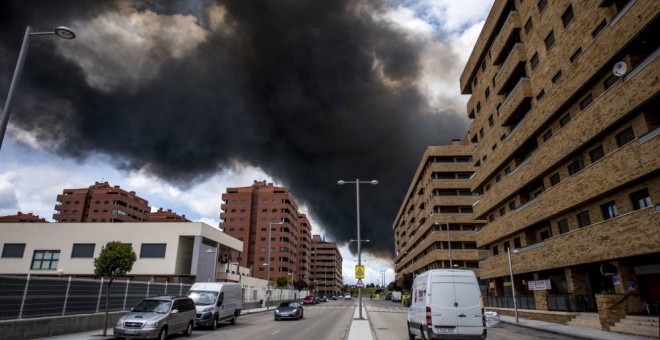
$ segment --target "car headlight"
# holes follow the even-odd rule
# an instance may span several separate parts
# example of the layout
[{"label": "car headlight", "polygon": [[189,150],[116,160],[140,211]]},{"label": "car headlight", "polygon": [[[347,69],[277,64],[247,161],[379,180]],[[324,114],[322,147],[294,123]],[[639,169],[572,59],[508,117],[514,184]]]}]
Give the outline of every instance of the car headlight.
[{"label": "car headlight", "polygon": [[212,312],[214,307],[208,307],[204,309],[203,308],[202,312]]},{"label": "car headlight", "polygon": [[278,308],[277,310],[276,308],[275,313],[279,313],[280,312]]},{"label": "car headlight", "polygon": [[156,322],[149,322],[145,323],[144,327],[147,328],[159,328],[159,322],[155,321]]},{"label": "car headlight", "polygon": [[121,318],[117,321],[116,326],[122,326],[123,324],[123,319]]}]

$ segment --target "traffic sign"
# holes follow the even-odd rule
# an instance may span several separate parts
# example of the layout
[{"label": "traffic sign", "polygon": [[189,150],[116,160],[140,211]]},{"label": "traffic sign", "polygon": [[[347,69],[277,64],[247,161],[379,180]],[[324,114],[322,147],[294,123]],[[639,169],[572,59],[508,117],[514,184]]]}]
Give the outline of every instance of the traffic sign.
[{"label": "traffic sign", "polygon": [[356,265],[355,268],[355,275],[356,279],[363,279],[364,277],[365,269],[363,265]]},{"label": "traffic sign", "polygon": [[355,287],[358,288],[364,288],[364,284],[362,280],[360,279],[358,279],[358,280]]}]

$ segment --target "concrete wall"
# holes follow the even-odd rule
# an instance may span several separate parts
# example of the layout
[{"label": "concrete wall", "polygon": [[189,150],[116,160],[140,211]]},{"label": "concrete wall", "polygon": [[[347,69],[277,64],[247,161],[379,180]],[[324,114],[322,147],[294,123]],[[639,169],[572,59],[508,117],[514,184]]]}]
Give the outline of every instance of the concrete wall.
[{"label": "concrete wall", "polygon": [[[98,313],[96,314],[89,314],[42,318],[2,321],[0,321],[0,340],[9,339],[13,340],[20,339],[30,339],[89,331],[103,328],[105,313]],[[108,324],[110,328],[127,312],[114,312],[109,314],[109,319]]]}]

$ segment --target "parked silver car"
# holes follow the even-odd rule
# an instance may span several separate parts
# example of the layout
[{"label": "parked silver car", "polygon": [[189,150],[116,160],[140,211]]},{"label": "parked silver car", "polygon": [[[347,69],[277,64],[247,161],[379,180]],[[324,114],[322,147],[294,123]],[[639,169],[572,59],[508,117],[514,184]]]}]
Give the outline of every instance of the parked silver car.
[{"label": "parked silver car", "polygon": [[181,296],[157,296],[143,300],[127,314],[118,320],[114,328],[114,335],[117,339],[132,338],[155,338],[163,340],[170,334],[178,332],[182,332],[186,335],[191,335],[195,321],[195,306],[193,300],[187,297]]}]

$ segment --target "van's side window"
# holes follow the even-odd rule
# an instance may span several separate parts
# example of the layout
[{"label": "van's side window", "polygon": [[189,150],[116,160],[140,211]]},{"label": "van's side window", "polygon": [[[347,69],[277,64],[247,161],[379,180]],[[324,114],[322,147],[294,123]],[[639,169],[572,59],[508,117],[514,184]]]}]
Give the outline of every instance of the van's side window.
[{"label": "van's side window", "polygon": [[224,297],[224,293],[222,292],[221,291],[218,301],[218,306],[222,306]]}]

